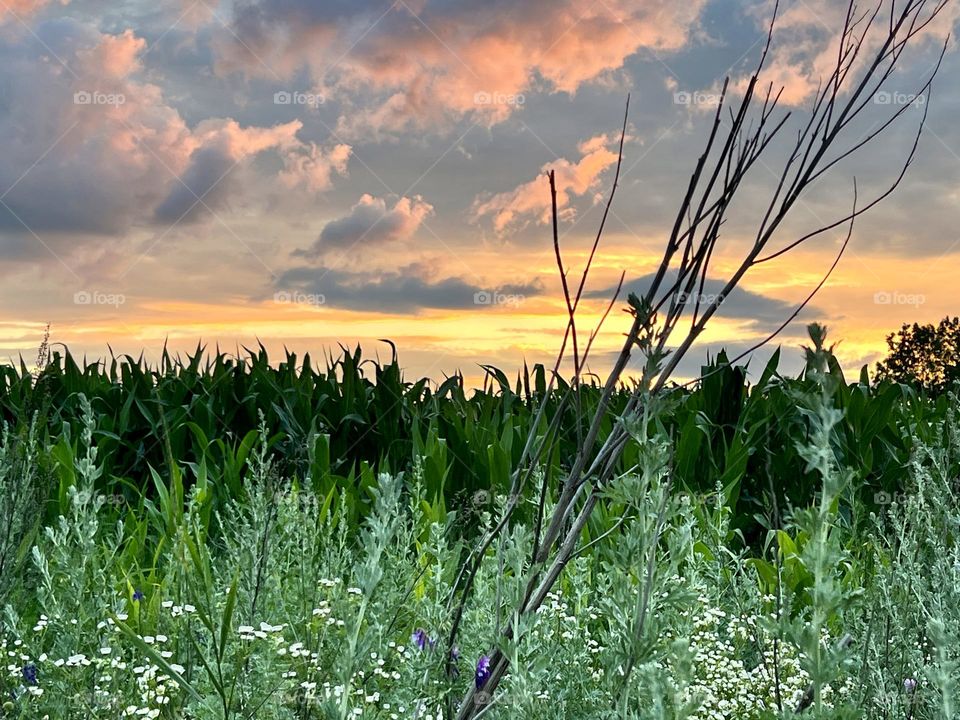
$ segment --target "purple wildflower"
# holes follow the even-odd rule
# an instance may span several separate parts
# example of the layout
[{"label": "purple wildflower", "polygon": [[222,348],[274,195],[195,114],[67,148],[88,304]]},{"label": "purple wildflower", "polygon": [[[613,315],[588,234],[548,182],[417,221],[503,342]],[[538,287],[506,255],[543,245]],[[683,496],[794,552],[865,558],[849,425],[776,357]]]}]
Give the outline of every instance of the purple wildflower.
[{"label": "purple wildflower", "polygon": [[142,601],[145,597],[144,593],[140,589],[136,589],[133,594],[133,601],[138,602]]},{"label": "purple wildflower", "polygon": [[475,675],[476,687],[478,690],[482,688],[491,675],[490,662],[490,658],[485,655],[480,657],[478,661]]},{"label": "purple wildflower", "polygon": [[912,678],[908,678],[903,681],[903,686],[906,692],[911,693],[916,689],[917,685],[917,681]]},{"label": "purple wildflower", "polygon": [[37,668],[34,664],[27,664],[22,669],[22,675],[27,684],[32,686],[37,684],[37,677],[38,673]]},{"label": "purple wildflower", "polygon": [[436,643],[435,639],[431,639],[425,630],[419,627],[411,636],[411,641],[418,646],[418,648],[422,651],[428,647],[432,650]]}]

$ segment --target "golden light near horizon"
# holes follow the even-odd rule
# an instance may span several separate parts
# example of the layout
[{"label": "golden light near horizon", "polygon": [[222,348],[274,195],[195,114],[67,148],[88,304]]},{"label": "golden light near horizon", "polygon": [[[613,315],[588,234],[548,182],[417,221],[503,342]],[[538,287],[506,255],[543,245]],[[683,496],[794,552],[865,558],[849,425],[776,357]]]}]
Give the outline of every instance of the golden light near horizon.
[{"label": "golden light near horizon", "polygon": [[[553,3],[546,20],[533,3],[507,3],[497,8],[399,4],[385,12],[361,1],[342,14],[303,3],[250,2],[259,12],[242,20],[231,6],[213,4],[209,13],[184,13],[175,3],[146,14],[123,2],[101,15],[84,2],[22,1],[0,10],[0,48],[8,102],[0,121],[9,151],[0,162],[0,271],[3,275],[0,344],[7,358],[32,357],[49,321],[53,339],[80,355],[103,357],[108,347],[135,354],[169,348],[267,346],[321,355],[341,343],[375,348],[382,337],[396,341],[408,372],[436,377],[488,363],[514,371],[526,361],[549,362],[562,335],[566,316],[551,236],[548,170],[557,173],[560,241],[568,277],[577,277],[588,258],[615,173],[624,98],[632,92],[619,186],[583,296],[582,329],[595,326],[622,272],[625,292],[596,342],[592,369],[603,374],[623,339],[625,295],[649,280],[661,256],[691,171],[705,140],[724,75],[741,92],[766,33],[766,14],[704,0],[654,11],[646,0],[617,0],[584,10],[574,2]],[[952,275],[960,250],[952,217],[960,174],[960,133],[952,122],[956,56],[949,47],[929,109],[907,90],[921,85],[937,52],[933,38],[953,26],[957,10],[948,10],[921,37],[917,55],[890,89],[872,99],[878,113],[903,103],[906,112],[880,143],[830,173],[796,208],[773,242],[783,247],[807,229],[849,212],[853,177],[864,192],[878,188],[909,152],[919,111],[928,111],[923,139],[900,189],[856,223],[848,250],[827,284],[777,340],[790,349],[802,342],[804,324],[815,319],[829,326],[843,364],[852,371],[883,356],[885,336],[905,322],[931,322],[956,311]],[[778,261],[752,269],[701,338],[685,373],[725,346],[734,354],[765,336],[777,315],[785,317],[822,278],[846,229],[839,227]],[[832,38],[824,37],[788,52],[791,41],[837,11],[824,2],[789,4],[765,79],[784,84],[782,109],[803,117]],[[749,244],[783,149],[775,145],[750,177],[712,260],[709,282],[723,284]]]}]

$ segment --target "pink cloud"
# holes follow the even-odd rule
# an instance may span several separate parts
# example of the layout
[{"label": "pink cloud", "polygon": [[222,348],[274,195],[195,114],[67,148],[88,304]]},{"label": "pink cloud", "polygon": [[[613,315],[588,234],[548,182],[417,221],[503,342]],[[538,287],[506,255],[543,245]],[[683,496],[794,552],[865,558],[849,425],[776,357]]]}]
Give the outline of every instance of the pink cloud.
[{"label": "pink cloud", "polygon": [[543,166],[538,177],[509,191],[496,194],[488,198],[475,200],[473,207],[473,219],[478,220],[488,216],[492,217],[494,230],[499,234],[524,227],[532,218],[541,225],[551,221],[551,201],[546,173],[551,170],[555,171],[557,190],[557,205],[561,219],[569,221],[575,217],[575,209],[571,205],[574,196],[583,196],[596,191],[599,187],[601,174],[616,163],[617,154],[611,147],[614,141],[612,136],[600,135],[581,142],[578,148],[582,158],[575,162],[562,158]]},{"label": "pink cloud", "polygon": [[350,146],[321,147],[298,139],[299,120],[267,127],[243,126],[232,118],[210,118],[190,127],[159,86],[147,80],[140,61],[147,43],[130,31],[107,35],[68,20],[57,25],[58,36],[51,36],[52,51],[21,34],[0,37],[0,46],[13,60],[7,68],[9,111],[0,117],[0,134],[8,141],[5,162],[0,165],[0,185],[11,188],[4,200],[11,210],[0,210],[0,228],[26,233],[25,225],[32,230],[83,235],[124,233],[134,226],[179,219],[204,196],[204,208],[226,203],[232,195],[254,190],[242,170],[256,155],[274,153],[284,165],[275,178],[264,180],[255,190],[262,193],[271,181],[281,188],[305,187],[313,192],[330,187],[332,175],[345,173]]},{"label": "pink cloud", "polygon": [[132,30],[128,29],[119,35],[102,35],[98,44],[93,47],[77,51],[78,69],[80,73],[92,78],[103,78],[109,80],[122,80],[141,69],[139,56],[145,49],[148,43],[142,38],[136,37]]},{"label": "pink cloud", "polygon": [[[10,19],[24,19],[50,4],[51,0],[3,0],[0,4],[0,22],[6,21]],[[59,0],[60,4],[67,5],[70,0]]]},{"label": "pink cloud", "polygon": [[301,186],[312,192],[322,191],[331,187],[333,174],[345,175],[352,150],[351,146],[346,144],[336,144],[326,151],[314,143],[304,146],[297,146],[288,150],[283,156],[284,168],[280,173],[280,179],[286,186],[291,188]]},{"label": "pink cloud", "polygon": [[[218,71],[225,73],[240,71],[250,75],[288,78],[307,66],[315,83],[347,106],[338,129],[349,136],[437,127],[467,115],[488,126],[502,121],[522,107],[524,94],[545,85],[548,90],[570,93],[623,67],[624,60],[645,47],[664,53],[682,48],[696,28],[705,0],[666,4],[652,0],[611,0],[589,4],[573,0],[531,0],[527,2],[442,3],[431,0],[397,4],[384,14],[382,4],[369,11],[361,1],[349,11],[330,9],[301,0],[293,0],[279,8],[261,0],[240,5],[231,30],[220,33],[216,42]],[[364,90],[364,103],[356,104],[354,98]]]},{"label": "pink cloud", "polygon": [[198,147],[218,147],[235,162],[271,149],[288,149],[300,147],[301,143],[297,138],[297,133],[302,127],[302,123],[297,120],[271,127],[241,127],[237,121],[232,119],[208,119],[198,124],[192,135],[191,141]]}]

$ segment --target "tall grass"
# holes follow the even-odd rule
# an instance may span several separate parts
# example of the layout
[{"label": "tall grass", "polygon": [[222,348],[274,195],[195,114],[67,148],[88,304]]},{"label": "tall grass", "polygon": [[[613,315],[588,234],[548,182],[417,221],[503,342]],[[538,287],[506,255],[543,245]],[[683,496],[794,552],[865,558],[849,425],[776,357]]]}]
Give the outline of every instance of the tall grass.
[{"label": "tall grass", "polygon": [[[347,505],[317,494],[312,483],[283,474],[265,426],[248,453],[243,497],[228,496],[215,506],[209,477],[200,472],[186,486],[171,466],[158,469],[152,495],[122,514],[101,490],[103,466],[94,404],[78,397],[81,427],[72,446],[73,483],[65,489],[65,512],[35,535],[26,521],[26,564],[7,576],[0,645],[6,659],[0,677],[3,714],[15,718],[449,718],[466,687],[478,683],[477,664],[497,648],[509,657],[514,671],[494,693],[478,695],[486,718],[841,718],[868,717],[947,719],[957,712],[960,538],[956,483],[960,466],[960,419],[953,410],[932,428],[914,428],[911,459],[903,471],[903,492],[878,512],[868,512],[851,489],[856,473],[837,449],[844,386],[829,374],[829,352],[816,347],[809,377],[811,391],[793,398],[808,423],[797,451],[820,479],[811,503],[781,506],[781,520],[758,549],[741,543],[727,489],[718,482],[711,493],[689,494],[672,481],[676,451],[666,424],[650,423],[634,429],[644,450],[633,471],[623,474],[606,490],[605,506],[618,520],[601,535],[587,530],[577,554],[542,608],[496,648],[490,646],[522,591],[534,537],[530,522],[514,521],[481,566],[454,657],[445,657],[442,642],[451,621],[446,600],[470,542],[461,537],[465,511],[484,527],[502,510],[502,496],[439,513],[425,491],[425,457],[407,474],[379,475],[370,510],[354,529]],[[34,440],[7,434],[3,468],[38,469],[45,450]]]}]

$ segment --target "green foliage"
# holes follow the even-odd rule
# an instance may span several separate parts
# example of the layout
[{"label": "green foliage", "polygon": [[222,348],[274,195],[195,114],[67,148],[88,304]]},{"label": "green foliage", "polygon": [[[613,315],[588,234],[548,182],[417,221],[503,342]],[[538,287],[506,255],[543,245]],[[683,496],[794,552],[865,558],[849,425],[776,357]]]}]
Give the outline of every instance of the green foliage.
[{"label": "green foliage", "polygon": [[43,520],[43,488],[45,473],[40,465],[41,457],[36,423],[32,422],[17,435],[5,424],[0,435],[0,604],[16,577],[22,572],[33,542]]},{"label": "green foliage", "polygon": [[866,610],[852,631],[864,639],[862,646],[865,667],[861,702],[874,716],[911,716],[918,719],[956,717],[960,704],[960,523],[960,426],[955,408],[935,429],[939,442],[918,447],[909,466],[909,479],[905,491],[889,498],[889,503],[869,518],[869,543],[857,547],[863,574],[857,579],[865,587]]},{"label": "green foliage", "polygon": [[[37,417],[36,441],[57,481],[46,520],[66,511],[67,489],[76,482],[74,464],[89,430],[96,445],[98,473],[94,484],[120,516],[126,509],[162,512],[165,491],[181,494],[202,480],[210,505],[205,511],[213,533],[219,531],[213,510],[245,494],[251,471],[252,450],[265,438],[276,473],[292,478],[329,504],[328,512],[342,513],[353,528],[370,512],[379,474],[421,473],[426,501],[441,515],[451,508],[477,507],[510,493],[510,478],[531,432],[552,438],[539,464],[549,496],[557,490],[601,393],[596,383],[571,388],[561,380],[548,396],[545,367],[523,368],[512,388],[503,372],[489,367],[484,386],[470,393],[457,375],[435,387],[426,380],[405,381],[394,356],[388,364],[362,358],[359,349],[326,359],[324,368],[290,353],[273,365],[262,347],[238,359],[198,351],[185,358],[164,355],[157,369],[129,356],[81,365],[67,352],[54,354],[36,379],[25,367],[0,367],[0,414],[16,437],[28,435],[30,418]],[[822,478],[803,461],[798,449],[810,433],[811,417],[795,398],[814,389],[814,377],[785,378],[778,373],[779,351],[751,383],[745,368],[731,366],[723,352],[703,369],[703,379],[696,387],[670,389],[657,420],[672,440],[674,485],[696,495],[712,493],[719,485],[733,513],[732,528],[757,547],[769,528],[778,526],[787,507],[811,503]],[[931,442],[931,427],[946,416],[948,398],[929,399],[902,385],[883,383],[873,387],[865,376],[848,384],[834,358],[827,357],[825,371],[835,386],[829,401],[843,414],[831,430],[830,443],[836,462],[852,470],[851,486],[867,507],[877,507],[873,500],[899,493],[916,439]],[[626,388],[615,394],[598,436],[602,443],[629,396]],[[635,439],[627,444],[617,469],[623,474],[637,463],[642,447]],[[610,527],[601,514],[590,530],[598,535]],[[517,510],[520,521],[532,520],[526,502]],[[533,427],[541,399],[547,403],[539,427]],[[475,517],[460,526],[467,534],[476,529]],[[526,492],[539,494],[542,484],[528,483]]]},{"label": "green foliage", "polygon": [[[223,445],[244,456],[241,493],[222,492],[223,475],[206,467],[222,464],[221,445],[190,464],[172,457],[149,473],[151,486],[121,514],[103,491],[103,447],[111,438],[97,433],[95,405],[80,396],[78,431],[55,440],[63,449],[53,519],[27,541],[32,567],[11,574],[0,627],[2,712],[10,718],[191,718],[195,720],[450,717],[481,656],[489,654],[525,586],[533,535],[530,522],[517,520],[488,551],[463,619],[454,673],[448,673],[443,640],[450,628],[449,591],[471,545],[461,532],[466,519],[486,528],[505,504],[500,493],[445,510],[446,443],[424,435],[410,473],[372,474],[369,465],[355,476],[362,497],[333,482],[323,434],[305,452],[308,470],[303,477],[285,475],[264,411],[250,445]],[[687,397],[667,396],[630,427],[636,446],[631,467],[603,491],[601,512],[541,609],[498,644],[514,669],[495,694],[485,697],[485,718],[655,718],[661,720],[894,717],[944,720],[956,716],[960,675],[960,598],[956,573],[960,565],[960,418],[951,410],[935,425],[904,426],[913,450],[899,477],[906,491],[871,514],[851,488],[858,474],[842,436],[857,392],[843,383],[821,338],[813,348],[803,380],[787,387],[803,429],[795,472],[817,478],[810,503],[785,505],[756,550],[741,542],[734,506],[744,501],[719,473],[710,492],[691,493],[680,483],[670,421]],[[18,474],[39,473],[41,450],[29,435],[4,439],[1,470],[8,465]],[[711,398],[726,397],[723,383],[710,386]]]},{"label": "green foliage", "polygon": [[[960,454],[954,395],[931,397],[905,385],[846,381],[820,327],[814,326],[801,377],[781,377],[776,353],[753,383],[720,353],[694,388],[675,387],[642,403],[613,482],[602,490],[577,552],[539,613],[520,622],[508,640],[501,633],[525,590],[541,491],[548,513],[600,392],[596,384],[560,385],[548,396],[545,368],[524,369],[513,388],[501,371],[488,367],[486,385],[470,395],[456,375],[439,386],[403,380],[395,359],[384,365],[348,351],[321,371],[291,355],[274,367],[262,349],[240,361],[217,355],[165,358],[157,370],[129,357],[81,367],[69,354],[55,355],[31,376],[24,367],[0,371],[0,409],[7,421],[0,443],[0,649],[8,659],[0,678],[5,717],[335,718],[449,717],[470,682],[478,658],[500,650],[513,668],[483,715],[490,718],[749,718],[901,716],[922,720],[953,717],[958,708],[960,519],[957,503]],[[489,528],[504,508],[524,443],[531,432],[550,437],[507,529],[487,551],[458,635],[459,659],[451,665],[442,653],[452,620],[448,594],[480,528]],[[617,392],[599,436],[606,438],[629,394]],[[547,408],[534,428],[539,402]]]}]

